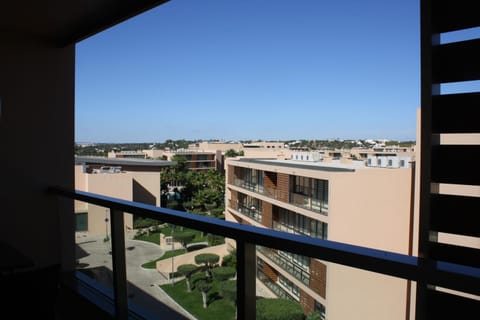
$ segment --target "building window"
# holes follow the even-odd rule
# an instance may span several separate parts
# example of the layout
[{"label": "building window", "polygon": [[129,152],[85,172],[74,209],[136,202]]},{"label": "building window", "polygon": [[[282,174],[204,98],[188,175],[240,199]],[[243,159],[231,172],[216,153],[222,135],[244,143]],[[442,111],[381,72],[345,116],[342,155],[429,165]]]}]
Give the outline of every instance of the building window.
[{"label": "building window", "polygon": [[321,320],[325,320],[326,310],[325,306],[319,302],[315,300],[314,307],[314,312],[316,312],[320,314],[320,318]]},{"label": "building window", "polygon": [[327,231],[328,224],[317,220],[311,219],[311,225],[310,230],[311,236],[316,238],[323,239],[327,239],[328,237],[328,229]]},{"label": "building window", "polygon": [[238,167],[239,169],[238,176],[236,176],[236,180],[237,180],[236,184],[244,188],[257,192],[263,192],[264,178],[264,172],[261,170],[257,170],[248,168]]},{"label": "building window", "polygon": [[328,182],[329,181],[299,176],[291,176],[292,185],[291,186],[292,194],[291,192],[290,203],[307,209],[327,215],[328,213]]},{"label": "building window", "polygon": [[279,215],[279,219],[273,223],[274,229],[282,231],[310,236],[322,239],[327,239],[327,230],[328,224],[317,220],[311,219],[305,216],[288,210],[283,208],[278,208]]},{"label": "building window", "polygon": [[259,222],[263,221],[262,220],[262,201],[253,197],[240,193],[238,195],[238,203],[235,209],[239,212]]},{"label": "building window", "polygon": [[280,274],[278,276],[278,280],[279,282],[286,291],[291,294],[298,300],[300,299],[300,292],[298,287],[289,280]]},{"label": "building window", "polygon": [[279,250],[278,254],[283,257],[287,260],[292,262],[296,265],[300,267],[304,270],[308,272],[309,272],[310,264],[310,257],[297,254]]}]

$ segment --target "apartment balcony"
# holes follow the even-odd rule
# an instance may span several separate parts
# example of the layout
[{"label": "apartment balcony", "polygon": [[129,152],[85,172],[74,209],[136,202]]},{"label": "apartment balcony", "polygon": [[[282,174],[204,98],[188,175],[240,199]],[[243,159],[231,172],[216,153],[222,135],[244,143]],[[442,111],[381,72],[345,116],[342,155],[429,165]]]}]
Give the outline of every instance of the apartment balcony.
[{"label": "apartment balcony", "polygon": [[310,272],[303,267],[300,266],[294,262],[279,254],[275,251],[270,248],[263,247],[261,246],[257,246],[257,250],[261,253],[277,266],[288,272],[288,273],[308,286],[310,283]]},{"label": "apartment balcony", "polygon": [[233,184],[238,187],[266,196],[273,199],[288,203],[296,206],[302,208],[325,215],[328,215],[328,202],[325,200],[321,200],[305,194],[293,192],[285,192],[278,189],[257,184],[245,181],[244,179],[235,178]]},{"label": "apartment balcony", "polygon": [[303,193],[290,192],[289,200],[290,204],[315,212],[322,213],[320,214],[328,215],[328,201],[318,199]]},{"label": "apartment balcony", "polygon": [[288,192],[284,192],[275,188],[269,187],[264,187],[263,195],[280,201],[284,201],[289,198],[289,194]]},{"label": "apartment balcony", "polygon": [[244,215],[245,215],[260,223],[262,222],[262,212],[254,207],[251,206],[251,207],[240,205],[239,205],[237,211]]},{"label": "apartment balcony", "polygon": [[257,268],[257,276],[259,280],[277,296],[277,297],[287,299],[294,301],[298,301],[298,299],[296,299],[292,296],[291,291],[288,290],[284,288],[275,281],[274,281],[266,275],[265,274],[260,268]]},{"label": "apartment balcony", "polygon": [[264,189],[264,186],[254,182],[245,180],[237,177],[235,177],[233,183],[233,185],[243,188],[250,191],[262,194]]}]

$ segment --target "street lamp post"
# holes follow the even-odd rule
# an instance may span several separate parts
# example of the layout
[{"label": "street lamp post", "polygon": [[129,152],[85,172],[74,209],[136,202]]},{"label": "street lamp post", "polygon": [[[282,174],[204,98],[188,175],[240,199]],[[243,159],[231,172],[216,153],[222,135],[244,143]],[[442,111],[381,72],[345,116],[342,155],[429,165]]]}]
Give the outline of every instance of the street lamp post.
[{"label": "street lamp post", "polygon": [[105,209],[105,241],[108,241],[109,240],[108,231],[108,221],[109,223],[108,214],[108,209]]},{"label": "street lamp post", "polygon": [[173,238],[174,230],[175,226],[173,224],[172,226],[171,236],[172,256],[172,270],[171,274],[172,286],[174,286],[174,236]]}]

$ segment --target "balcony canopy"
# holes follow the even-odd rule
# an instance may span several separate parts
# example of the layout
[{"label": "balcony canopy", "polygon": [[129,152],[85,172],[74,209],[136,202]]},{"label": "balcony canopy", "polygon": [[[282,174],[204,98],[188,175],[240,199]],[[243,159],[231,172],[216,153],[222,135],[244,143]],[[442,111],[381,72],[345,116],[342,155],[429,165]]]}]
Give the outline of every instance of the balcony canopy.
[{"label": "balcony canopy", "polygon": [[12,34],[16,38],[32,38],[53,43],[57,46],[63,46],[75,43],[106,29],[127,19],[144,12],[170,0],[41,0],[26,0],[24,1],[1,1],[0,6],[0,32],[1,36]]}]

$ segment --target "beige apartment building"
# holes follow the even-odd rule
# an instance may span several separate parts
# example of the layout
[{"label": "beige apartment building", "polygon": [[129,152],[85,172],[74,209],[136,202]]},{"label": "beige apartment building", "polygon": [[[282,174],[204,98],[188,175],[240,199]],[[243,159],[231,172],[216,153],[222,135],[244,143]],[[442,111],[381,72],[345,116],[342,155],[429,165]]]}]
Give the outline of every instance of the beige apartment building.
[{"label": "beige apartment building", "polygon": [[187,166],[189,170],[193,170],[206,171],[212,169],[219,171],[223,171],[223,157],[222,152],[218,150],[214,151],[204,151],[185,149],[181,149],[173,151],[167,150],[143,150],[142,152],[148,157],[154,159],[164,159],[172,162],[173,156],[183,156],[186,160]]},{"label": "beige apartment building", "polygon": [[[412,254],[412,228],[414,217],[413,207],[414,167],[413,162],[397,162],[395,167],[370,167],[363,161],[320,159],[309,156],[308,152],[300,152],[288,160],[270,159],[230,158],[226,160],[226,220],[339,242],[404,254]],[[278,296],[298,301],[303,307],[305,312],[317,311],[330,320],[357,319],[406,319],[411,298],[410,285],[407,281],[347,267],[279,250],[257,247],[257,277],[263,282]],[[295,160],[301,156],[304,160]]]},{"label": "beige apartment building", "polygon": [[204,141],[202,142],[197,142],[189,145],[188,148],[189,150],[202,151],[215,151],[219,150],[223,153],[224,153],[229,150],[233,150],[238,151],[242,150],[243,144],[238,142],[220,142]]},{"label": "beige apartment building", "polygon": [[[166,167],[173,164],[167,161],[161,161],[130,159],[102,158],[86,157],[76,157],[75,172],[75,189],[126,200],[140,202],[160,206],[161,196],[161,170]],[[110,234],[110,211],[106,208],[83,202],[75,201],[75,208],[77,231],[88,231],[89,234]],[[126,229],[129,230],[133,229],[133,216],[125,213],[124,217]]]}]

